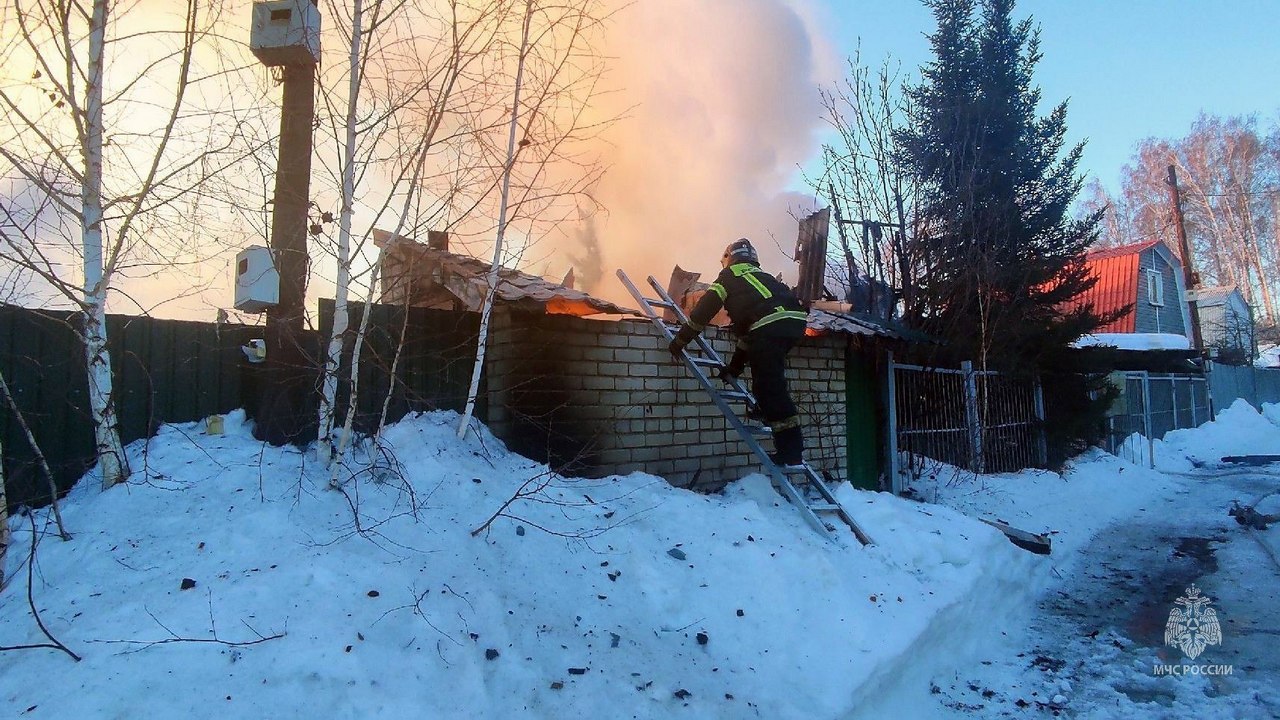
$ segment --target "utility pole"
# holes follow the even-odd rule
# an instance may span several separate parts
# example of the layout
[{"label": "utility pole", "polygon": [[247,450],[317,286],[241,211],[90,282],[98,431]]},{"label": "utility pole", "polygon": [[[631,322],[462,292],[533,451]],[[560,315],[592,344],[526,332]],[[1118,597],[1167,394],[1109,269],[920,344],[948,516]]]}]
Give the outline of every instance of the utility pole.
[{"label": "utility pole", "polygon": [[308,255],[308,216],[314,111],[315,69],[319,56],[319,13],[316,0],[270,0],[255,3],[251,48],[264,65],[280,68],[283,88],[280,141],[275,182],[270,246],[280,282],[278,303],[266,309],[266,365],[260,392],[260,405],[255,416],[255,436],[276,446],[303,439],[306,425],[315,418],[304,407],[308,391],[314,391],[317,348],[303,343]]},{"label": "utility pole", "polygon": [[1204,348],[1196,300],[1192,299],[1191,293],[1199,286],[1199,279],[1194,267],[1194,262],[1189,243],[1186,235],[1184,217],[1182,210],[1175,166],[1168,165],[1168,177],[1166,181],[1169,186],[1180,253],[1182,257],[1185,286],[1188,296],[1185,300],[1189,310],[1193,344],[1194,349],[1203,357]]}]

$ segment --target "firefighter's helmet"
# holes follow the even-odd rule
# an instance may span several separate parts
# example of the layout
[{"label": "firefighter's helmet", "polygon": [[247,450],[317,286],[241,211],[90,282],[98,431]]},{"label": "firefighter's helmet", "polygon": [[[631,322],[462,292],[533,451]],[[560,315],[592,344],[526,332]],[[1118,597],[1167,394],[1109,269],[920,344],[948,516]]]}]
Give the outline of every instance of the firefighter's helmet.
[{"label": "firefighter's helmet", "polygon": [[748,239],[742,238],[729,244],[725,249],[722,259],[722,265],[726,267],[731,264],[738,262],[745,262],[757,265],[759,261],[757,252]]}]

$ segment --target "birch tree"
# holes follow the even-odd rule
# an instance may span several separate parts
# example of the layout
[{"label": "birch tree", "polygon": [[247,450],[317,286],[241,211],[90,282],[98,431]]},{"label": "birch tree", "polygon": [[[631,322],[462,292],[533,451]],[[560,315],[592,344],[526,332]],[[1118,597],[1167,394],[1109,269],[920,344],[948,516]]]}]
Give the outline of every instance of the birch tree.
[{"label": "birch tree", "polygon": [[[600,176],[592,160],[574,155],[578,142],[590,138],[604,123],[583,118],[600,72],[599,55],[588,41],[601,20],[596,0],[575,0],[529,9],[524,1],[470,2],[459,0],[364,0],[358,5],[331,4],[328,15],[345,45],[343,93],[331,91],[340,84],[327,76],[320,81],[321,127],[332,140],[332,152],[322,142],[320,165],[328,176],[317,193],[321,208],[329,207],[325,187],[337,187],[335,237],[322,232],[312,245],[335,262],[335,319],[326,347],[317,438],[318,455],[327,459],[347,447],[352,436],[361,350],[369,316],[367,311],[358,327],[350,327],[348,301],[352,292],[364,291],[366,307],[376,297],[382,250],[370,253],[373,228],[389,230],[393,236],[422,236],[429,230],[448,232],[455,252],[492,251],[506,260],[512,257],[510,242],[492,243],[504,177],[507,181],[506,228],[519,224],[520,249],[528,246],[540,230],[554,226],[559,207],[573,204]],[[510,135],[511,91],[521,56],[528,60],[518,112],[523,130],[510,163],[504,157]],[[337,371],[344,346],[353,345],[347,415],[340,423],[335,415],[341,379]],[[390,368],[392,382],[377,426],[385,421],[403,348],[405,327]],[[526,17],[531,18],[526,52],[519,51]]]},{"label": "birch tree", "polygon": [[[221,3],[195,0],[162,9],[137,3],[119,9],[107,0],[6,0],[3,5],[0,59],[16,81],[0,86],[0,153],[6,179],[38,199],[31,232],[16,232],[13,221],[0,226],[0,248],[6,261],[38,276],[51,290],[82,313],[78,332],[83,344],[95,451],[105,488],[128,478],[129,469],[118,431],[106,323],[108,300],[126,269],[163,265],[198,235],[191,224],[172,221],[200,200],[203,181],[228,167],[237,135],[236,118],[197,107],[197,98],[234,97],[227,89],[236,83],[228,58],[216,51]],[[4,212],[10,216],[27,212],[10,202]]]},{"label": "birch tree", "polygon": [[511,180],[511,171],[516,155],[516,138],[520,109],[520,98],[529,37],[529,30],[533,9],[533,0],[526,0],[514,86],[506,154],[501,180],[502,186],[499,208],[497,232],[492,260],[487,278],[487,291],[481,315],[476,361],[473,366],[473,371],[464,412],[457,433],[459,438],[464,437],[474,410],[486,350],[488,331],[501,264],[504,237],[507,227],[507,217]]},{"label": "birch tree", "polygon": [[[592,31],[603,21],[596,3],[589,0],[556,3],[525,0],[515,61],[505,147],[500,165],[497,221],[478,338],[477,355],[457,436],[464,437],[471,423],[479,393],[494,302],[504,258],[513,256],[506,238],[514,223],[523,222],[526,248],[536,235],[535,224],[556,220],[547,212],[560,198],[580,196],[599,179],[600,168],[574,162],[566,147],[600,129],[586,120],[588,108],[600,76],[600,68],[590,64],[600,58],[591,45]],[[558,181],[549,178],[558,162],[574,164],[578,172]]]},{"label": "birch tree", "polygon": [[357,102],[360,90],[361,68],[361,49],[363,37],[363,0],[354,0],[352,11],[348,95],[345,119],[345,134],[342,161],[341,192],[337,254],[338,270],[335,293],[335,314],[326,352],[319,422],[318,449],[322,462],[329,463],[331,444],[329,436],[333,424],[338,377],[338,368],[342,347],[348,324],[347,300],[350,280],[350,237],[356,174],[355,160],[357,129]]},{"label": "birch tree", "polygon": [[[334,139],[341,139],[336,182],[340,187],[337,237],[332,244],[319,246],[332,252],[337,265],[334,320],[325,355],[318,434],[318,453],[327,462],[335,445],[346,447],[353,415],[349,410],[342,440],[333,441],[340,356],[349,331],[348,299],[353,281],[367,286],[366,308],[376,288],[380,253],[362,273],[353,265],[367,248],[377,220],[390,221],[394,235],[417,231],[435,223],[447,224],[452,193],[431,181],[449,176],[449,189],[464,183],[465,170],[429,172],[430,159],[444,165],[465,154],[462,148],[485,129],[477,126],[475,111],[492,92],[479,67],[489,60],[510,12],[511,2],[469,4],[458,2],[360,0],[353,5],[348,19],[333,8],[340,21],[349,21],[345,111],[331,114]],[[353,220],[356,203],[372,201],[374,221],[357,232]],[[354,396],[366,314],[358,331],[350,382]],[[328,106],[331,98],[322,85],[322,98]]]}]

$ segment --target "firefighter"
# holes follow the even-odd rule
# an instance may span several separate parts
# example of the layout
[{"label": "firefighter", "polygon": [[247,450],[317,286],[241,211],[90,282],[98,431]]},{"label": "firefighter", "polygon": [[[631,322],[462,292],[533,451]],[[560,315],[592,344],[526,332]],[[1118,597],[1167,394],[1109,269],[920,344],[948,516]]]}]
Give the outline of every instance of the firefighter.
[{"label": "firefighter", "polygon": [[785,356],[805,333],[807,314],[791,290],[759,267],[758,253],[746,238],[728,244],[722,257],[722,270],[689,314],[689,322],[683,326],[669,345],[669,351],[678,361],[685,347],[699,334],[722,307],[727,311],[738,342],[729,364],[718,369],[717,376],[727,381],[740,375],[748,363],[751,369],[752,391],[765,421],[772,430],[775,452],[769,456],[776,465],[795,467],[803,464],[803,434],[795,404],[790,396],[785,375]]}]

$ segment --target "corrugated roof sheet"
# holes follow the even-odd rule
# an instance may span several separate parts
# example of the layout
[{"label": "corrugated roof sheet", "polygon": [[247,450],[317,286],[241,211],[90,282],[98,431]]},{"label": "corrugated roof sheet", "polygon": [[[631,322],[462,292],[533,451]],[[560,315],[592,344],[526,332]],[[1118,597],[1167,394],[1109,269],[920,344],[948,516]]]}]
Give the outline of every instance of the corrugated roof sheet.
[{"label": "corrugated roof sheet", "polygon": [[1235,285],[1224,285],[1226,286],[1199,287],[1188,292],[1189,299],[1196,301],[1198,306],[1202,307],[1206,307],[1224,304],[1231,295],[1238,291]]},{"label": "corrugated roof sheet", "polygon": [[811,309],[807,318],[808,328],[826,333],[831,332],[896,338],[896,335],[886,329],[877,327],[844,314],[816,309]]},{"label": "corrugated roof sheet", "polygon": [[937,342],[937,340],[916,331],[898,327],[891,323],[873,317],[850,313],[838,312],[815,308],[810,310],[807,320],[809,329],[821,332],[833,332],[881,337],[912,342]]}]

